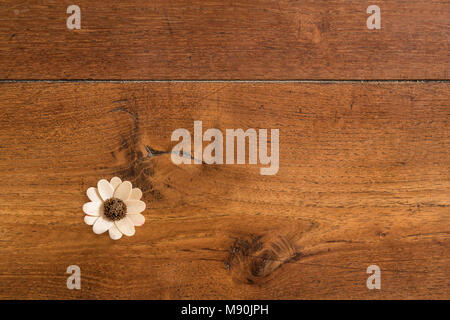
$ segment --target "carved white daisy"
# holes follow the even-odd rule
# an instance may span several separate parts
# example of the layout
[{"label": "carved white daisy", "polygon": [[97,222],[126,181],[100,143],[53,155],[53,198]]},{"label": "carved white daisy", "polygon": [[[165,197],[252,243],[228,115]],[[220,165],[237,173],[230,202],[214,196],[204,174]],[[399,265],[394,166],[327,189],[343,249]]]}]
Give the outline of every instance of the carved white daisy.
[{"label": "carved white daisy", "polygon": [[117,177],[113,177],[110,182],[104,179],[98,181],[97,188],[91,187],[86,192],[91,202],[88,202],[83,205],[83,210],[86,215],[84,218],[85,223],[93,226],[94,233],[99,234],[109,231],[111,239],[116,240],[120,239],[122,235],[131,236],[135,235],[135,226],[140,226],[144,224],[146,218],[140,213],[145,210],[146,204],[140,200],[142,196],[142,191],[138,188],[132,188],[131,182],[127,181],[123,181]]}]

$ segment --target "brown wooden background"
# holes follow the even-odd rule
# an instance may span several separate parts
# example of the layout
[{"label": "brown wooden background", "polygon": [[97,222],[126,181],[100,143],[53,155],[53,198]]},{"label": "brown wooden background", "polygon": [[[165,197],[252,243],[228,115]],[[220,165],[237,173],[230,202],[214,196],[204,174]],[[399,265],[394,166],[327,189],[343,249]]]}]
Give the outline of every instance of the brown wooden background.
[{"label": "brown wooden background", "polygon": [[[8,0],[0,2],[0,77],[7,79],[174,79],[372,79],[448,79],[450,64],[449,52],[450,6],[447,0],[388,0],[378,1],[344,0],[152,0],[129,0],[25,1]],[[66,7],[75,3],[81,7],[82,30],[72,31],[66,29]],[[366,8],[372,4],[378,4],[382,10],[382,30],[368,30],[366,26]]]},{"label": "brown wooden background", "polygon": [[[449,13],[449,4],[444,1],[256,1],[76,1],[82,11],[82,30],[68,31],[65,24],[67,1],[7,1],[0,3],[0,167],[2,186],[0,193],[0,299],[117,299],[356,299],[450,298],[450,202]],[[170,151],[174,144],[169,140],[173,130],[184,127],[192,131],[193,120],[203,120],[203,128],[280,128],[280,170],[276,176],[260,176],[259,165],[173,165],[168,154],[149,156],[147,150]],[[107,235],[95,235],[83,221],[82,204],[88,200],[84,192],[102,178],[117,176],[129,180],[144,191],[146,223],[131,237],[112,242]],[[365,10],[369,4],[381,5],[382,30],[367,31]],[[381,290],[366,289],[366,268],[373,263],[382,267]],[[73,264],[81,266],[82,290],[66,289],[66,267]]]}]

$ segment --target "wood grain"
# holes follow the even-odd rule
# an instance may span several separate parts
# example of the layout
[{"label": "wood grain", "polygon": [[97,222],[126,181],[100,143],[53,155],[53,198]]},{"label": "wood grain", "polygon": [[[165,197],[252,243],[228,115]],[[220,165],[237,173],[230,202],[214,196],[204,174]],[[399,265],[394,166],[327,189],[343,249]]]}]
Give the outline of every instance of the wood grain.
[{"label": "wood grain", "polygon": [[[288,298],[352,299],[421,298],[449,299],[450,237],[450,133],[449,92],[447,83],[209,83],[162,83],[0,83],[0,167],[2,186],[0,193],[0,298],[72,298],[233,299]],[[280,128],[280,170],[276,176],[261,176],[256,165],[173,165],[168,154],[149,156],[147,150],[170,151],[175,142],[170,142],[171,131],[183,127],[192,131],[193,120],[203,120],[203,128]],[[88,201],[84,191],[100,179],[116,176],[129,180],[144,191],[146,224],[138,229],[135,236],[114,242],[106,235],[95,235],[83,221],[82,204]],[[74,263],[82,269],[82,290],[66,289],[66,267]],[[366,289],[366,268],[373,263],[382,268],[382,290]]]},{"label": "wood grain", "polygon": [[[4,0],[0,4],[0,79],[260,79],[449,79],[450,62],[449,53],[450,8],[448,1],[395,0],[377,1],[345,0],[313,0],[301,1],[279,0],[249,0],[245,1],[227,0],[154,0],[109,0],[77,0],[82,15],[81,30],[71,31],[66,28],[66,9],[74,1],[24,1]],[[367,6],[377,4],[381,7],[382,30],[368,30],[366,26]]]}]

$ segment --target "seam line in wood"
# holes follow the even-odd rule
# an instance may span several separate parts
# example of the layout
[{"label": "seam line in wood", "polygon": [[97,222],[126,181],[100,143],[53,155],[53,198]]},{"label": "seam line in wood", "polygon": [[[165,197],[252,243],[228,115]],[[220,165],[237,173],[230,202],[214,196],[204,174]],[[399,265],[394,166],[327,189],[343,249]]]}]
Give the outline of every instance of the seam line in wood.
[{"label": "seam line in wood", "polygon": [[219,79],[215,80],[200,80],[188,79],[184,80],[158,79],[145,79],[141,80],[125,79],[115,79],[113,80],[101,79],[27,79],[0,79],[0,83],[31,83],[35,82],[42,83],[59,83],[76,82],[99,83],[121,83],[125,82],[130,83],[146,83],[157,82],[166,83],[170,82],[183,83],[227,83],[227,82],[232,83],[449,83],[450,79],[419,79],[411,80],[413,79],[403,80],[385,80],[387,79],[379,80],[354,80],[344,79],[316,80],[223,80]]}]

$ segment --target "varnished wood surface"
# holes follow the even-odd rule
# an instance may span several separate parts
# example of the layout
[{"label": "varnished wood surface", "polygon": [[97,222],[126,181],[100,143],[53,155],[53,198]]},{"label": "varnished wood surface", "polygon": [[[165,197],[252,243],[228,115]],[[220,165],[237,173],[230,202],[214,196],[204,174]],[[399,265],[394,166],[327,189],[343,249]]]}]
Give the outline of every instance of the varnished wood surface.
[{"label": "varnished wood surface", "polygon": [[[375,1],[347,0],[309,0],[305,1],[279,0],[193,0],[158,0],[154,1],[140,0],[79,0],[75,3],[81,7],[81,30],[70,31],[66,27],[66,8],[75,1],[23,1],[7,0],[0,2],[0,79],[253,79],[449,79],[450,62],[449,55],[450,7],[448,1],[397,0]],[[374,4],[381,7],[381,30],[368,30],[366,26],[367,7]]]},{"label": "varnished wood surface", "polygon": [[[185,298],[308,299],[450,298],[449,274],[450,215],[449,92],[447,83],[349,83],[345,84],[267,83],[1,83],[0,88],[0,167],[2,186],[0,193],[0,299],[26,298],[124,298],[181,299]],[[276,176],[261,176],[256,165],[173,165],[168,154],[148,156],[147,149],[170,151],[174,143],[169,141],[172,130],[184,127],[192,131],[193,120],[203,120],[203,128],[280,128],[280,170]],[[146,224],[138,228],[135,236],[114,242],[105,234],[96,236],[83,221],[82,204],[88,201],[84,191],[101,179],[116,176],[128,179],[144,191]],[[81,266],[82,290],[67,290],[65,269],[72,264]],[[366,289],[366,268],[372,264],[381,266],[382,290]]]}]

